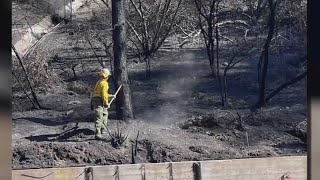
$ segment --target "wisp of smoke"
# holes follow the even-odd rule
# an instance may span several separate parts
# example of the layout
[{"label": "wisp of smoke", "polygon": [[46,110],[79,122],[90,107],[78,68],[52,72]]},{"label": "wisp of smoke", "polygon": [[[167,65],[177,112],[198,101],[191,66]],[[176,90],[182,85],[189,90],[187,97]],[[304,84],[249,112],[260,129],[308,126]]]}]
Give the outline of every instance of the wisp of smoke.
[{"label": "wisp of smoke", "polygon": [[151,109],[151,108],[146,109],[144,113],[139,118],[149,121],[156,122],[162,124],[174,124],[182,120],[186,119],[186,113],[184,105],[187,104],[188,96],[191,96],[192,89],[196,84],[196,78],[194,74],[197,70],[194,66],[194,59],[195,55],[192,53],[184,53],[178,58],[170,62],[175,66],[177,66],[177,68],[169,72],[171,74],[166,74],[166,78],[160,82],[159,95],[159,99],[164,103],[157,105],[157,107]]}]

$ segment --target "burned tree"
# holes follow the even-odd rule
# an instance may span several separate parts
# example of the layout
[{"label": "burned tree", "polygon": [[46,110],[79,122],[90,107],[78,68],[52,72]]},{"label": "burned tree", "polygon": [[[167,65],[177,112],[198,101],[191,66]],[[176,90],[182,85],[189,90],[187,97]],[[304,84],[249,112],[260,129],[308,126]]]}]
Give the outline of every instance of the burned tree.
[{"label": "burned tree", "polygon": [[159,1],[143,2],[140,0],[130,0],[129,11],[127,22],[130,31],[127,32],[129,33],[128,40],[130,41],[129,45],[135,52],[135,54],[141,61],[146,63],[146,77],[150,77],[151,71],[151,63],[152,57],[158,50],[163,44],[166,39],[174,32],[173,27],[177,22],[176,18],[181,4],[183,0],[174,1],[170,0],[164,1]]},{"label": "burned tree", "polygon": [[258,65],[258,71],[259,91],[259,97],[257,105],[257,107],[265,106],[266,102],[265,94],[266,84],[266,80],[268,67],[269,57],[269,51],[270,43],[272,39],[274,33],[275,27],[275,20],[276,10],[277,0],[268,0],[269,6],[269,10],[268,25],[269,29],[267,38],[264,45],[263,50],[262,50]]},{"label": "burned tree", "polygon": [[198,13],[199,26],[200,26],[202,34],[204,38],[210,67],[212,72],[212,76],[215,77],[217,76],[217,68],[215,64],[214,50],[215,42],[214,29],[216,22],[217,24],[215,16],[216,14],[216,9],[215,11],[217,0],[210,1],[204,0],[194,0]]},{"label": "burned tree", "polygon": [[[265,106],[273,97],[285,88],[303,79],[307,75],[307,71],[305,70],[300,74],[275,88],[271,93],[267,94],[265,88],[266,90],[266,82],[268,69],[269,55],[271,51],[276,51],[280,52],[287,49],[291,49],[295,47],[301,54],[301,50],[305,49],[305,44],[301,43],[301,41],[306,42],[303,35],[306,35],[306,15],[304,11],[306,6],[306,1],[303,0],[299,1],[288,1],[268,0],[269,15],[268,16],[268,35],[262,50],[259,61],[258,66],[259,97],[256,106],[258,108]],[[306,55],[301,58],[302,62],[301,63],[305,65],[307,60]],[[296,33],[303,34],[302,36],[293,35]],[[287,43],[282,42],[284,38]],[[288,27],[290,27],[290,31],[287,31]],[[295,12],[292,12],[292,9],[295,9]],[[276,15],[280,17],[276,19]]]},{"label": "burned tree", "polygon": [[219,1],[216,2],[215,13],[215,23],[216,21],[215,30],[216,47],[216,62],[217,72],[217,76],[219,84],[220,90],[221,102],[222,106],[225,106],[225,99],[223,95],[224,94],[223,91],[222,81],[220,73],[220,69],[219,62],[220,64],[219,57],[219,36],[218,21],[219,21],[218,17],[219,5]]},{"label": "burned tree", "polygon": [[[237,13],[240,13],[239,8],[231,1],[217,1],[195,0],[196,7],[198,12],[198,18],[199,24],[204,40],[206,48],[212,75],[212,77],[217,78],[219,86],[222,107],[227,105],[227,79],[226,81],[227,71],[243,60],[235,60],[240,53],[238,53],[244,49],[239,48],[243,43],[242,39],[245,39],[246,33],[250,25]],[[239,49],[233,52],[234,56],[229,59],[229,62],[226,66],[222,74],[221,75],[220,68],[220,59],[224,59],[225,57],[221,58],[220,54],[224,55],[228,52],[222,52],[222,48],[220,48],[224,42],[227,47],[232,46],[231,50],[236,47]],[[244,34],[244,37],[241,35]]]},{"label": "burned tree", "polygon": [[[146,77],[150,77],[151,71],[151,63],[153,56],[159,49],[164,43],[166,39],[176,31],[175,27],[179,24],[179,13],[181,8],[182,0],[176,1],[168,0],[170,1],[154,1],[130,0],[125,3],[124,7],[126,10],[126,20],[127,30],[126,35],[127,42],[128,59],[140,59],[137,61],[133,60],[137,63],[138,61],[146,63]],[[102,38],[98,38],[98,41],[101,42],[105,49],[107,55],[110,56],[110,52],[109,50],[110,44],[105,42]],[[100,0],[107,10],[111,10],[108,2],[104,0]],[[104,18],[103,21],[108,21],[108,18]],[[96,0],[93,1],[97,3]]]},{"label": "burned tree", "polygon": [[24,88],[22,84],[17,76],[14,72],[14,70],[12,73],[13,75],[17,80],[21,86],[23,90],[28,98],[32,103],[36,109],[38,109],[42,108],[40,104],[34,89],[33,84],[32,86],[31,81],[28,74],[22,61],[23,61],[17,51],[14,45],[12,45],[12,49],[19,63],[26,78],[27,83],[28,85],[28,89],[29,87],[31,92],[32,98],[32,99],[28,96],[27,92]]},{"label": "burned tree", "polygon": [[123,84],[123,88],[120,91],[116,100],[117,115],[119,119],[126,120],[133,118],[133,111],[132,106],[130,89],[128,79],[127,63],[126,48],[126,36],[125,17],[124,4],[124,0],[112,0],[112,16],[113,38],[113,42],[114,64],[114,72],[116,88]]}]

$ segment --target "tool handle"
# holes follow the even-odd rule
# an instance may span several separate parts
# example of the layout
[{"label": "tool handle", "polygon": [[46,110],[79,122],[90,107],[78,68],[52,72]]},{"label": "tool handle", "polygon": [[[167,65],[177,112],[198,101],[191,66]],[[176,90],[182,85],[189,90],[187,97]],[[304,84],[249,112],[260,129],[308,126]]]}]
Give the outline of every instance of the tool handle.
[{"label": "tool handle", "polygon": [[114,95],[114,96],[111,100],[109,104],[110,106],[111,104],[114,100],[116,97],[116,96],[122,87],[122,85],[119,86],[121,87],[119,87]]}]

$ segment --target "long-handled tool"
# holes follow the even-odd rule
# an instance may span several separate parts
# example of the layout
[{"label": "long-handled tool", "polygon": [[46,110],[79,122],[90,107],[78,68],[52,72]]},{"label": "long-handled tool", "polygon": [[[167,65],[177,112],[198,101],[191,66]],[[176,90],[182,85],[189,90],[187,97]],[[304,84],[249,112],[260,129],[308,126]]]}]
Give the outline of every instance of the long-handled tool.
[{"label": "long-handled tool", "polygon": [[114,95],[114,96],[111,100],[109,104],[110,106],[116,97],[118,93],[122,87],[122,85],[120,85],[115,94]]},{"label": "long-handled tool", "polygon": [[[114,96],[111,100],[109,104],[110,106],[112,102],[113,102],[121,88],[122,88],[122,85],[120,85],[115,94],[114,95]],[[110,132],[104,123],[102,123],[103,127],[107,130],[110,136],[112,137],[111,133]]]}]

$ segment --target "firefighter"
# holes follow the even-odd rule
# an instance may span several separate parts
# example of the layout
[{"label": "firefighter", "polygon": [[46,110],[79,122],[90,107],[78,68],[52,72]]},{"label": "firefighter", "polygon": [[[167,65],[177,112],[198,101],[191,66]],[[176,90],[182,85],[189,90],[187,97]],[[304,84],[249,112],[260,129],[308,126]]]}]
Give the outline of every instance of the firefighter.
[{"label": "firefighter", "polygon": [[99,140],[103,139],[101,134],[103,134],[107,131],[105,128],[108,118],[108,109],[110,108],[110,104],[109,99],[115,97],[114,95],[108,93],[109,89],[108,79],[110,75],[110,71],[106,68],[103,68],[99,75],[100,75],[100,79],[99,80],[96,84],[93,93],[91,101],[91,109],[94,110],[95,114],[95,138]]}]

